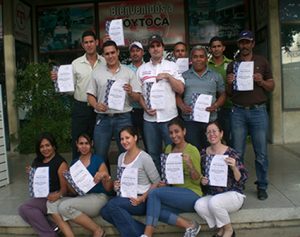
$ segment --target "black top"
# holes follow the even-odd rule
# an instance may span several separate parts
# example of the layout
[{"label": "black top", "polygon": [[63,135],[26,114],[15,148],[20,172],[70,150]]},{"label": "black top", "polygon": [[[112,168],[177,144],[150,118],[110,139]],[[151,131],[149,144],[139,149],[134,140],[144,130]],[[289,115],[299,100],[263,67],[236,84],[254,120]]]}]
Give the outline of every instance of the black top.
[{"label": "black top", "polygon": [[58,170],[60,166],[63,162],[66,162],[65,159],[58,154],[54,154],[56,155],[47,163],[44,163],[40,160],[37,158],[36,157],[32,163],[32,167],[34,168],[43,167],[49,167],[49,182],[50,188],[49,186],[50,192],[60,191],[60,185],[58,173]]}]

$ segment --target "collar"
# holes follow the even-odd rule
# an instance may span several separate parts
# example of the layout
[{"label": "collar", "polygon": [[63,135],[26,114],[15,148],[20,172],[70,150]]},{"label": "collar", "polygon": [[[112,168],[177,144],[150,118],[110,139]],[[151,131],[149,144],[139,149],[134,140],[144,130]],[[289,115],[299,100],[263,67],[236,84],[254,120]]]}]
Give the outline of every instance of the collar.
[{"label": "collar", "polygon": [[[223,56],[223,60],[221,64],[219,65],[222,65],[226,63],[229,63],[233,60],[228,59],[224,54]],[[216,65],[213,59],[213,57],[212,57],[208,60],[208,64]]]},{"label": "collar", "polygon": [[166,60],[162,57],[160,61],[156,64],[155,65],[150,57],[150,61],[149,61],[153,66],[159,64],[160,64],[164,61]]},{"label": "collar", "polygon": [[[87,59],[87,57],[86,52],[82,57],[82,58],[81,62],[88,63],[89,63]],[[99,62],[104,61],[104,58],[97,53],[97,61]]]},{"label": "collar", "polygon": [[201,76],[195,71],[193,67],[190,69],[192,74],[193,72],[196,76],[197,74],[197,77],[201,78],[209,71],[211,70],[207,67],[206,68],[206,69],[202,74]]}]

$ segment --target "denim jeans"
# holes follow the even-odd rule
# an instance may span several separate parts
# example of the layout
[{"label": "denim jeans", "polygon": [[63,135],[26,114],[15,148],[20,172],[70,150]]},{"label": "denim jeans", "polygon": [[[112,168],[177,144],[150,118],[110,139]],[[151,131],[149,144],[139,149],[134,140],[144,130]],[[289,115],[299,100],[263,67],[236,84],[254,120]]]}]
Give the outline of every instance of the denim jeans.
[{"label": "denim jeans", "polygon": [[108,152],[110,145],[113,135],[116,140],[119,152],[120,153],[124,151],[124,149],[120,143],[120,139],[119,134],[120,131],[123,127],[132,125],[131,119],[131,115],[128,111],[128,113],[123,113],[116,116],[111,117],[107,115],[103,114],[98,114],[96,120],[96,122],[94,130],[94,143],[95,153],[100,156],[101,156],[107,160],[108,158]]},{"label": "denim jeans", "polygon": [[160,187],[162,188],[157,188],[150,191],[148,197],[147,202],[147,206],[146,225],[156,226],[159,220],[163,222],[167,223],[171,225],[175,225],[178,217],[178,214],[184,212],[194,212],[194,206],[195,202],[199,199],[199,195],[190,190],[186,188],[174,187]]},{"label": "denim jeans", "polygon": [[224,132],[223,137],[224,141],[225,139],[226,145],[227,145],[231,147],[232,146],[232,142],[231,125],[231,108],[220,108],[220,110],[218,112],[218,118],[217,120],[221,126]]},{"label": "denim jeans", "polygon": [[265,105],[262,105],[256,108],[248,109],[241,108],[234,106],[232,110],[231,125],[232,129],[233,143],[233,148],[240,154],[242,162],[244,154],[246,145],[246,140],[248,133],[250,134],[253,147],[255,155],[255,166],[257,179],[256,183],[258,188],[263,189],[267,189],[268,183],[267,177],[268,167],[267,141],[268,127],[268,116]]},{"label": "denim jeans", "polygon": [[145,140],[149,155],[151,156],[159,173],[161,173],[161,171],[160,156],[163,151],[163,141],[165,146],[172,143],[172,142],[169,135],[168,126],[168,122],[149,122],[144,120],[144,132]]},{"label": "denim jeans", "polygon": [[80,154],[79,155],[78,149],[76,145],[76,141],[78,137],[81,133],[87,133],[92,139],[95,124],[96,114],[93,107],[87,105],[87,102],[82,102],[75,100],[74,101],[72,109],[72,131],[71,129],[72,137],[72,159],[76,159],[78,158]]},{"label": "denim jeans", "polygon": [[208,146],[209,144],[207,140],[206,133],[205,135],[206,131],[207,123],[198,122],[194,121],[184,121],[184,122],[186,129],[186,141],[197,147],[199,151]]},{"label": "denim jeans", "polygon": [[101,209],[100,214],[102,217],[104,219],[115,226],[120,233],[121,237],[137,237],[141,236],[144,232],[145,226],[144,224],[135,220],[131,215],[145,215],[146,211],[146,203],[142,203],[137,206],[133,206],[130,202],[129,198],[118,197],[114,197]]}]

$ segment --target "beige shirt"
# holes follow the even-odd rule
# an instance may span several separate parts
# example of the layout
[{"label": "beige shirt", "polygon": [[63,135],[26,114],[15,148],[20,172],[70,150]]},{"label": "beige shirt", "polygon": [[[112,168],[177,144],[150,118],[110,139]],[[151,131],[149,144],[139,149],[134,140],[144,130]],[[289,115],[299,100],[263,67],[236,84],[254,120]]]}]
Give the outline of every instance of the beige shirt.
[{"label": "beige shirt", "polygon": [[[131,84],[133,92],[141,93],[142,91],[141,86],[136,77],[135,73],[125,65],[120,64],[119,68],[115,74],[111,73],[108,69],[106,65],[102,65],[94,70],[90,84],[86,93],[95,96],[98,102],[104,103],[108,80],[118,81],[122,81],[127,84]],[[126,93],[124,108],[122,111],[115,110],[113,109],[109,109],[105,112],[100,112],[95,110],[96,113],[108,114],[109,113],[124,113],[128,112],[132,110],[131,103],[129,96]]]},{"label": "beige shirt", "polygon": [[86,57],[86,54],[74,60],[72,63],[74,82],[74,88],[75,86],[74,95],[75,100],[83,102],[87,102],[87,94],[86,94],[88,87],[90,81],[92,76],[93,71],[101,65],[105,65],[105,59],[101,56],[97,54],[98,59],[97,60],[93,66],[90,64]]}]

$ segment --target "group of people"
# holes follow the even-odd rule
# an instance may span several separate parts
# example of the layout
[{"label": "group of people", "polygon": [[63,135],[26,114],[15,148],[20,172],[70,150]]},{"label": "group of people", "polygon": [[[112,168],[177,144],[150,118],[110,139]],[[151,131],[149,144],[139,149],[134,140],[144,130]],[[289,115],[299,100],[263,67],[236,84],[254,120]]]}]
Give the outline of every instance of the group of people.
[{"label": "group of people", "polygon": [[[129,47],[132,63],[128,66],[121,64],[119,60],[119,49],[115,42],[108,38],[102,45],[103,57],[97,54],[98,41],[93,31],[87,31],[82,34],[82,45],[86,54],[72,62],[75,83],[74,98],[75,102],[72,113],[73,164],[79,159],[95,179],[97,185],[84,196],[78,196],[63,177],[63,173],[68,169],[67,163],[57,152],[57,146],[53,137],[49,134],[43,134],[37,142],[36,149],[37,157],[32,164],[32,168],[48,166],[50,171],[50,193],[47,198],[33,198],[20,206],[19,213],[34,229],[41,236],[57,236],[54,226],[58,226],[65,236],[74,236],[69,221],[72,221],[91,231],[94,237],[105,236],[105,231],[91,219],[99,214],[106,220],[114,225],[122,236],[152,237],[159,220],[185,229],[185,237],[196,236],[200,230],[200,224],[182,217],[178,213],[196,211],[208,224],[210,228],[217,228],[216,236],[230,237],[236,235],[230,223],[229,213],[239,210],[244,202],[243,190],[248,174],[242,162],[248,133],[250,134],[256,157],[255,162],[257,178],[257,195],[260,200],[266,199],[268,161],[267,152],[268,117],[266,108],[267,94],[275,88],[269,64],[263,57],[252,54],[255,43],[252,31],[242,31],[237,42],[240,52],[238,58],[232,61],[224,56],[225,45],[221,38],[213,37],[209,43],[212,58],[208,59],[207,49],[199,45],[192,48],[190,54],[191,65],[189,70],[181,74],[176,64],[163,58],[164,46],[163,39],[158,35],[151,36],[148,41],[148,48],[151,59],[146,64],[143,60],[144,50],[141,43],[133,42]],[[119,196],[110,198],[111,193],[120,191],[120,180],[111,180],[108,153],[112,136],[116,139],[119,151],[118,168],[134,167],[138,169],[138,198],[130,198]],[[161,181],[161,153],[182,153],[184,184],[169,185]],[[226,155],[225,163],[229,166],[227,187],[210,186],[208,171],[214,155]],[[244,61],[254,61],[254,87],[252,91],[237,91],[236,86],[236,76],[239,64]],[[192,100],[195,94],[212,95],[212,104],[205,109],[210,113],[209,123],[195,122],[192,118]],[[107,91],[115,81],[123,82],[123,88],[126,93],[124,107],[121,111],[109,108],[107,100]],[[164,90],[164,106],[160,109],[153,109],[149,100],[149,92],[155,82]],[[179,42],[174,49],[174,57],[187,57],[186,44]],[[146,223],[137,222],[131,215],[146,215]],[[138,147],[139,136],[137,130],[142,134],[145,150]],[[55,81],[58,75],[52,72],[50,77]],[[45,214],[50,214],[51,221],[46,219]]]}]

